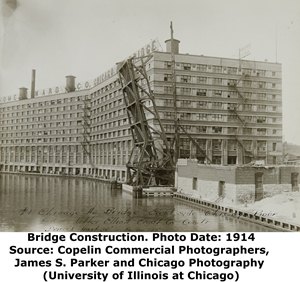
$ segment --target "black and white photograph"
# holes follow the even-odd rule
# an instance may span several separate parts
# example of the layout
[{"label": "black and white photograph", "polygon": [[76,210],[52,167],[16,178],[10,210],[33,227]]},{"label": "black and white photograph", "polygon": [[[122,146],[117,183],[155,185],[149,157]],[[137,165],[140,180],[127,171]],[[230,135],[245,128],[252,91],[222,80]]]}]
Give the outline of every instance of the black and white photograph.
[{"label": "black and white photograph", "polygon": [[0,232],[257,232],[300,231],[300,135],[299,130],[300,106],[300,2],[292,0],[213,1],[201,0],[172,1],[104,0],[1,0],[0,17]]}]

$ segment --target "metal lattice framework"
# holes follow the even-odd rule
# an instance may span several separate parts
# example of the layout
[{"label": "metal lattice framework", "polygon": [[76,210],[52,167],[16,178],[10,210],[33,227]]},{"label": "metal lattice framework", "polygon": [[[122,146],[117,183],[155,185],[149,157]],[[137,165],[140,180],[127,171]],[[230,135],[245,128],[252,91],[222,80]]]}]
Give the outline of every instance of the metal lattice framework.
[{"label": "metal lattice framework", "polygon": [[[238,87],[240,82],[241,82],[248,78],[249,76],[250,75],[246,74],[243,73],[241,77],[236,81],[235,81],[232,83],[228,83],[228,86],[237,92],[237,93],[239,97],[242,101],[242,105],[244,105],[247,101],[247,100],[242,94]],[[235,115],[239,121],[243,129],[247,127],[247,124],[245,120],[239,115],[238,110],[238,106],[232,106],[228,108],[229,112]],[[245,161],[246,153],[252,157],[254,157],[253,153],[245,148],[245,147],[242,141],[239,139],[237,134],[233,134],[235,135],[233,136],[237,143],[241,148],[243,153],[243,163],[245,163]]]},{"label": "metal lattice framework", "polygon": [[182,131],[185,137],[186,135],[188,138],[193,144],[197,150],[199,152],[196,155],[197,159],[199,157],[204,157],[206,161],[207,164],[211,164],[212,162],[212,161],[206,153],[206,151],[205,150],[201,148],[200,144],[194,139],[192,135],[185,130],[184,126],[180,123],[180,119],[177,120],[178,131]]},{"label": "metal lattice framework", "polygon": [[125,104],[131,132],[133,139],[133,146],[129,160],[127,164],[127,178],[128,184],[135,186],[147,187],[161,185],[174,185],[174,179],[175,167],[165,132],[158,114],[153,93],[151,89],[146,70],[144,65],[152,58],[150,56],[139,58],[129,58],[120,65],[118,70]]}]

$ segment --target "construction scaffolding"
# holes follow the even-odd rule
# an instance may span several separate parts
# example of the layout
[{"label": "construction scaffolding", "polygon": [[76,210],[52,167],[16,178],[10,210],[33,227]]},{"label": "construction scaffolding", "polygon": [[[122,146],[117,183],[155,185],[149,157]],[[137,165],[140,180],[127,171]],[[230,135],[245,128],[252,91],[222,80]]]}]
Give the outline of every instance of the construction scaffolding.
[{"label": "construction scaffolding", "polygon": [[[245,120],[240,114],[240,110],[244,110],[244,106],[247,101],[247,100],[241,92],[240,87],[240,83],[242,83],[249,78],[249,74],[243,73],[242,74],[238,80],[234,80],[230,82],[228,82],[228,86],[230,90],[234,90],[238,95],[238,97],[241,102],[242,103],[233,104],[229,106],[228,105],[228,109],[229,113],[236,117],[238,119],[240,126],[240,130],[247,128],[247,124]],[[237,146],[237,152],[241,151],[242,155],[242,163],[244,164],[251,161],[254,157],[253,153],[247,149],[243,143],[243,141],[239,139],[238,132],[232,135],[232,136],[236,142]],[[247,157],[249,157],[252,159],[247,161]],[[239,108],[242,107],[242,109]]]},{"label": "construction scaffolding", "polygon": [[151,56],[136,58],[131,58],[119,65],[118,71],[130,128],[133,139],[133,145],[129,160],[127,164],[127,181],[129,185],[141,187],[147,187],[163,185],[166,186],[174,186],[175,167],[165,132],[163,127],[157,110],[153,93],[150,84],[145,66],[151,58]]}]

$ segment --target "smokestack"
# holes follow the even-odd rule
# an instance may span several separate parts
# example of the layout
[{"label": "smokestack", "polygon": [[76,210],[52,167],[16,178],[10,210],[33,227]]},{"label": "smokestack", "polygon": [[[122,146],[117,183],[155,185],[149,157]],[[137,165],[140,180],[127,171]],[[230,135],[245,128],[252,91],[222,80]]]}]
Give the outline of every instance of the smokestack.
[{"label": "smokestack", "polygon": [[22,100],[27,99],[27,88],[23,87],[22,87],[20,88],[19,89],[19,100]]},{"label": "smokestack", "polygon": [[34,98],[35,96],[35,82],[36,70],[34,69],[32,69],[32,73],[31,84],[31,98]]},{"label": "smokestack", "polygon": [[179,45],[180,41],[176,39],[173,39],[173,45],[172,43],[172,39],[169,39],[165,41],[166,45],[166,51],[170,53],[173,52],[175,54],[179,54]]},{"label": "smokestack", "polygon": [[75,78],[77,77],[70,75],[68,76],[66,76],[66,91],[69,92],[74,92],[76,88],[75,85]]}]

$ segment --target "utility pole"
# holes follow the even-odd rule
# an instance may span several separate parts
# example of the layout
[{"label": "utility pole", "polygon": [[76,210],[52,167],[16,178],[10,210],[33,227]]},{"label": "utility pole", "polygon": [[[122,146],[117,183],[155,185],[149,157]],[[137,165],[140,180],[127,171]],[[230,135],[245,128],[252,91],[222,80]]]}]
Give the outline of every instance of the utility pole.
[{"label": "utility pole", "polygon": [[171,36],[171,59],[172,79],[172,90],[173,96],[174,116],[174,131],[175,129],[174,138],[174,162],[176,166],[177,162],[177,161],[179,157],[179,134],[178,125],[177,106],[177,100],[176,85],[176,81],[175,62],[174,45],[173,30],[172,20],[170,24]]}]

